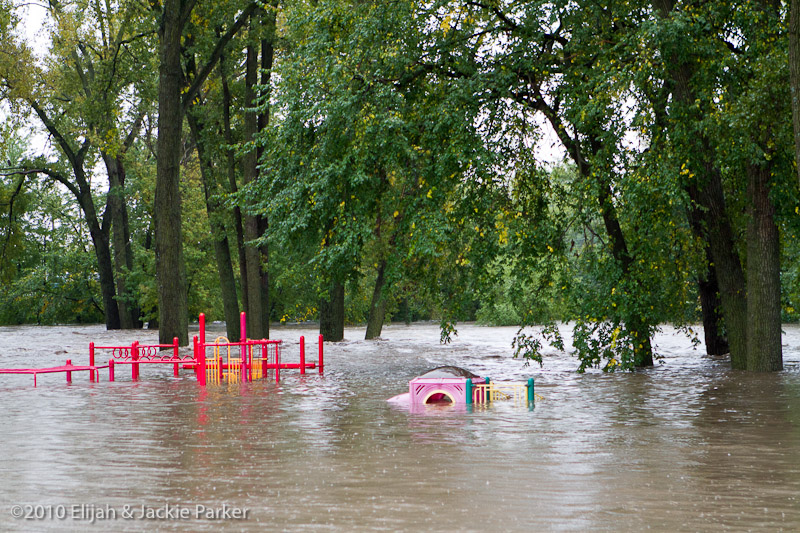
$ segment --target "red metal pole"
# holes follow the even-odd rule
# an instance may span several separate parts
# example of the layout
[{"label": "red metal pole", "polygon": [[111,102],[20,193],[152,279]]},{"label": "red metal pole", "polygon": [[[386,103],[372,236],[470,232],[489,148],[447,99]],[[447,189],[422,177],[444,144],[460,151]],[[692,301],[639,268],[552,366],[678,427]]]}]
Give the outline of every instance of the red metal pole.
[{"label": "red metal pole", "polygon": [[300,373],[301,375],[305,374],[305,343],[304,336],[300,336]]},{"label": "red metal pole", "polygon": [[255,345],[250,345],[248,348],[248,381],[252,382],[253,378],[253,353],[255,350]]},{"label": "red metal pole", "polygon": [[[71,383],[72,381],[72,372],[70,371],[66,371],[66,381],[67,383]],[[66,366],[72,366],[72,364],[71,360],[67,360],[66,362]]]},{"label": "red metal pole", "polygon": [[280,349],[279,344],[275,343],[275,358],[276,366],[275,364],[276,376],[276,382],[280,382]]},{"label": "red metal pole", "polygon": [[135,382],[139,377],[139,365],[137,361],[139,360],[138,345],[138,341],[134,341],[131,348],[132,352],[132,356],[131,358],[133,362],[132,367],[132,378]]},{"label": "red metal pole", "polygon": [[241,344],[240,367],[241,380],[246,382],[246,368],[247,348],[245,343],[247,339],[246,320],[246,313],[241,311],[240,316],[240,340]]},{"label": "red metal pole", "polygon": [[[205,314],[200,312],[199,319],[199,337],[198,341],[197,348],[195,355],[196,362],[202,359],[204,367],[205,367],[206,340],[205,335]],[[205,384],[205,377],[204,382]]]},{"label": "red metal pole", "polygon": [[[90,342],[89,349],[89,366],[95,366],[95,347],[93,342]],[[93,369],[90,373],[90,382],[95,382],[94,373]],[[98,379],[99,382],[99,376]]]},{"label": "red metal pole", "polygon": [[248,364],[248,353],[249,351],[245,341],[243,341],[242,346],[242,355],[240,361],[240,367],[241,381],[244,382],[248,381],[248,371],[249,373]]},{"label": "red metal pole", "polygon": [[261,343],[262,359],[262,379],[266,379],[268,375],[268,345],[265,341]]},{"label": "red metal pole", "polygon": [[199,317],[199,336],[200,344],[205,345],[205,314],[200,312]]},{"label": "red metal pole", "polygon": [[[177,359],[179,358],[179,341],[178,337],[174,337],[173,340],[174,354],[174,358]],[[178,377],[179,375],[179,363],[176,362],[174,365],[174,377]]]},{"label": "red metal pole", "polygon": [[110,359],[108,369],[109,367],[109,379],[110,383],[115,381],[115,377],[114,372],[115,364],[114,359]]},{"label": "red metal pole", "polygon": [[319,355],[318,360],[319,374],[323,374],[323,342],[324,340],[323,335],[319,334]]},{"label": "red metal pole", "polygon": [[195,371],[196,377],[201,386],[206,386],[206,364],[205,357],[199,358],[199,340],[197,336],[194,336],[193,341],[194,350],[195,358]]}]

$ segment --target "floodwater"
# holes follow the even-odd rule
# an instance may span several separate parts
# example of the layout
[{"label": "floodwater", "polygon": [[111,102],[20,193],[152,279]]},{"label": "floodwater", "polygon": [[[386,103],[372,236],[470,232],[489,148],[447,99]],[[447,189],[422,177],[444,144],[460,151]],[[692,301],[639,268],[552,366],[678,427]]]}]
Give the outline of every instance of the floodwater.
[{"label": "floodwater", "polygon": [[[452,345],[441,346],[436,324],[389,325],[380,341],[364,342],[362,329],[347,329],[345,342],[325,345],[325,375],[284,371],[280,385],[270,381],[200,388],[189,370],[174,379],[170,366],[144,365],[140,382],[131,382],[127,366],[117,368],[117,382],[110,383],[104,369],[99,383],[90,383],[85,373],[76,373],[68,386],[64,374],[39,375],[36,389],[31,376],[0,375],[0,530],[7,531],[485,531],[703,531],[800,531],[800,327],[784,326],[785,371],[769,375],[729,371],[726,359],[712,358],[668,328],[655,338],[665,363],[647,371],[609,375],[598,372],[575,373],[576,359],[553,351],[541,368],[512,358],[510,344],[516,329],[461,325]],[[533,376],[541,398],[533,409],[503,401],[469,411],[453,406],[429,406],[414,410],[389,404],[384,400],[407,390],[409,379],[438,365],[458,365],[495,380],[525,381]],[[89,344],[155,343],[154,332],[105,332],[101,326],[0,327],[0,367],[40,367],[87,363]],[[282,361],[297,361],[299,335],[317,339],[313,328],[275,327],[272,337],[284,339]]]}]

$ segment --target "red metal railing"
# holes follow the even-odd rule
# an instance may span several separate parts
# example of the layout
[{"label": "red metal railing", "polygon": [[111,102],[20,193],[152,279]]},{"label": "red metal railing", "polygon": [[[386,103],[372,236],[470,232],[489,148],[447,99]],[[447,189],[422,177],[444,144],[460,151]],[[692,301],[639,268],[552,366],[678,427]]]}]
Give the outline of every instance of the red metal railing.
[{"label": "red metal railing", "polygon": [[196,367],[196,361],[193,355],[181,355],[179,351],[179,339],[175,337],[172,344],[141,345],[136,340],[129,346],[100,346],[90,343],[89,354],[89,365],[94,367],[96,354],[100,350],[110,350],[111,356],[108,363],[109,373],[109,381],[115,381],[115,366],[120,365],[131,365],[132,380],[138,380],[140,376],[140,364],[173,364],[173,375],[178,377],[180,365],[192,368]]},{"label": "red metal railing", "polygon": [[[141,364],[173,364],[174,376],[178,377],[180,366],[194,370],[200,385],[206,385],[209,367],[213,367],[218,381],[227,375],[229,379],[248,381],[267,377],[270,370],[275,370],[275,381],[280,381],[280,371],[284,369],[299,369],[301,374],[305,374],[307,369],[318,369],[319,373],[323,374],[323,336],[319,334],[319,349],[317,363],[306,361],[304,337],[300,337],[300,363],[281,363],[281,340],[250,340],[246,339],[246,314],[240,313],[242,339],[237,342],[220,342],[206,343],[205,338],[205,314],[199,316],[199,336],[193,337],[193,353],[181,355],[179,349],[179,338],[174,338],[172,344],[141,345],[137,340],[128,346],[99,346],[92,342],[89,346],[89,366],[75,366],[69,359],[64,366],[44,368],[0,368],[0,374],[32,374],[36,386],[36,375],[42,373],[65,373],[67,382],[71,383],[72,372],[88,371],[91,382],[99,380],[99,369],[109,368],[109,381],[115,381],[115,366],[120,365],[131,365],[132,380],[139,380]],[[110,351],[110,358],[107,365],[95,365],[95,359],[99,351]],[[219,351],[224,347],[228,355],[227,361],[223,361]],[[231,348],[239,348],[239,358],[231,357]],[[208,359],[208,349],[212,349],[213,357]]]},{"label": "red metal railing", "polygon": [[[194,358],[197,362],[196,370],[198,381],[204,386],[210,381],[216,383],[222,381],[227,375],[229,379],[247,381],[268,376],[269,370],[275,370],[275,381],[280,381],[280,370],[285,369],[299,369],[302,375],[308,369],[318,368],[321,375],[323,371],[323,336],[319,335],[319,357],[317,363],[305,361],[305,337],[300,337],[300,363],[284,363],[280,361],[281,341],[264,339],[258,340],[247,340],[246,335],[246,314],[240,313],[240,322],[241,340],[235,343],[224,338],[206,343],[205,314],[199,314],[199,335],[194,337],[193,342]],[[239,348],[240,354],[239,358],[231,357],[231,348]],[[227,358],[224,362],[221,353],[222,348],[226,349]],[[256,350],[260,346],[260,355]]]}]

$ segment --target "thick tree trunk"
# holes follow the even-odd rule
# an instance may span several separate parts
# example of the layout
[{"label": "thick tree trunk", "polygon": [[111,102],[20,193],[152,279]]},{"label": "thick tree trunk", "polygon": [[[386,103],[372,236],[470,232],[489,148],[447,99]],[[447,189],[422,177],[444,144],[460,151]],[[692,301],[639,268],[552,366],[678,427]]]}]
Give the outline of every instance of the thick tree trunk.
[{"label": "thick tree trunk", "polygon": [[748,193],[751,202],[748,209],[747,238],[747,356],[746,369],[752,371],[776,371],[783,369],[781,344],[780,287],[780,256],[779,233],[774,220],[775,210],[769,197],[771,168],[767,166],[756,167],[751,165],[748,169]]},{"label": "thick tree trunk", "polygon": [[381,260],[378,266],[377,275],[373,293],[369,309],[365,339],[370,340],[380,337],[385,318],[386,306],[386,302],[383,291],[386,282],[385,278],[386,260]]},{"label": "thick tree trunk", "polygon": [[[709,265],[705,278],[698,281],[698,289],[700,300],[706,350],[707,355],[721,355],[728,354],[730,350],[727,338],[721,333],[722,317],[720,313],[721,303],[719,295],[719,287],[713,262],[709,261]],[[710,259],[710,250],[707,250],[706,256]]]},{"label": "thick tree trunk", "polygon": [[119,311],[115,296],[115,292],[112,261],[109,247],[108,236],[98,228],[90,228],[90,234],[93,242],[98,263],[98,274],[103,302],[106,328],[110,330],[121,329]]},{"label": "thick tree trunk", "polygon": [[798,176],[798,180],[800,180],[800,0],[791,0],[789,23],[788,31],[790,86],[791,102],[793,120],[794,142],[796,169]]},{"label": "thick tree trunk", "polygon": [[[716,269],[710,245],[706,244],[705,249],[705,254],[707,265],[705,276],[698,280],[698,290],[701,308],[706,353],[710,355],[721,355],[729,353],[730,349],[727,338],[723,333],[723,320],[721,312],[722,306],[719,294],[719,286]],[[688,187],[689,195],[694,204],[688,215],[690,226],[694,234],[708,244],[709,239],[707,231],[706,212],[697,205],[697,186]]]},{"label": "thick tree trunk", "polygon": [[[264,338],[268,335],[264,328],[264,316],[267,310],[264,304],[267,296],[263,294],[262,283],[263,271],[261,261],[261,255],[257,241],[261,237],[258,217],[247,213],[244,218],[245,257],[248,298],[247,320],[248,336],[252,338]],[[250,45],[247,49],[245,85],[246,86],[245,99],[248,106],[254,106],[256,97],[255,88],[258,81],[257,73],[258,69],[258,52],[256,46]],[[251,183],[258,179],[257,154],[255,150],[251,150],[243,157],[243,175],[245,184]],[[258,132],[258,117],[256,112],[252,110],[246,110],[244,121],[244,129],[245,139],[249,141],[255,138]]]},{"label": "thick tree trunk", "polygon": [[84,192],[81,204],[88,226],[98,264],[98,275],[104,309],[105,323],[107,330],[113,330],[120,329],[120,319],[118,306],[116,301],[114,275],[111,253],[110,252],[108,232],[102,230],[96,216],[90,192]]},{"label": "thick tree trunk", "polygon": [[123,164],[119,157],[112,157],[107,153],[102,154],[109,178],[109,190],[107,204],[111,219],[111,238],[113,245],[116,283],[117,305],[119,309],[121,329],[136,329],[141,328],[140,311],[136,300],[127,283],[127,276],[133,269],[134,262],[129,230],[127,206],[125,199],[124,186],[125,175]]},{"label": "thick tree trunk", "polygon": [[110,330],[120,329],[120,319],[118,307],[116,302],[114,273],[108,234],[100,225],[91,191],[82,168],[78,167],[73,169],[78,187],[76,191],[78,203],[81,207],[89,230],[98,264],[98,275],[103,303],[106,328]]},{"label": "thick tree trunk", "polygon": [[[225,67],[226,63],[223,55],[220,61],[223,95],[223,131],[226,142],[229,147],[226,151],[226,158],[228,181],[228,192],[234,194],[238,192],[236,177],[236,161],[233,147],[235,143],[233,136],[231,124],[231,114],[232,98],[228,83],[228,75]],[[242,296],[242,306],[245,310],[249,309],[249,300],[248,296],[246,262],[243,219],[240,206],[235,205],[233,209],[234,219],[234,228],[236,237],[240,279]]]},{"label": "thick tree trunk", "polygon": [[[597,200],[604,226],[610,242],[612,256],[621,268],[621,279],[631,278],[631,267],[633,260],[630,254],[613,201],[613,193],[610,182],[602,176],[602,170],[593,168],[596,163],[586,159],[583,149],[577,138],[573,139],[569,134],[557,112],[541,97],[535,105],[537,111],[542,111],[559,137],[576,166],[580,175],[597,183]],[[640,315],[627,317],[626,326],[631,336],[635,367],[647,367],[653,365],[652,343],[649,336],[650,328],[646,318]],[[590,137],[590,153],[594,156],[600,153],[602,147],[599,140],[600,136],[595,136],[595,132],[581,132]],[[597,174],[594,170],[601,170]]]},{"label": "thick tree trunk", "polygon": [[716,271],[719,284],[719,294],[724,322],[731,355],[731,366],[735,369],[745,369],[747,356],[747,307],[745,278],[741,261],[738,254],[727,210],[720,175],[711,163],[707,163],[705,184],[697,189],[697,202],[704,214],[704,223],[707,233],[707,241]]},{"label": "thick tree trunk", "polygon": [[[747,309],[744,274],[727,210],[721,177],[713,162],[713,144],[702,132],[698,131],[685,140],[680,147],[687,157],[694,160],[691,165],[697,175],[693,183],[687,184],[686,188],[695,206],[689,217],[694,231],[707,242],[707,252],[711,257],[709,263],[715,269],[719,288],[719,299],[729,346],[732,368],[744,369],[746,365],[747,341]],[[671,57],[669,73],[675,107],[670,118],[675,123],[684,127],[684,136],[698,129],[690,121],[699,121],[703,118],[696,105],[697,97],[691,82],[694,76],[696,66],[692,60],[681,60]],[[653,4],[662,18],[670,17],[675,5],[674,0],[654,0]],[[681,116],[680,109],[689,110]]]},{"label": "thick tree trunk", "polygon": [[201,175],[210,229],[212,237],[222,297],[227,337],[232,340],[240,340],[240,328],[238,300],[235,279],[231,259],[230,248],[226,228],[222,222],[217,200],[217,183],[213,174],[213,166],[207,155],[202,136],[202,126],[195,114],[198,110],[190,109],[187,113],[187,118],[194,138],[200,163]]},{"label": "thick tree trunk", "polygon": [[[269,88],[274,59],[274,48],[275,16],[274,11],[270,11],[270,15],[264,16],[267,33],[267,38],[261,40],[261,74],[260,83],[263,88]],[[262,318],[262,327],[265,339],[269,337],[270,299],[269,286],[269,250],[268,245],[265,240],[259,247],[261,265],[260,280],[263,313]],[[258,132],[260,133],[268,127],[270,119],[270,108],[268,102],[262,102],[262,111],[258,117]],[[263,237],[267,234],[268,224],[266,217],[260,215],[257,217],[259,235]],[[264,149],[260,145],[256,151],[257,161],[261,161]]]},{"label": "thick tree trunk", "polygon": [[337,342],[344,340],[344,285],[335,281],[331,286],[327,299],[323,298],[320,303],[320,333],[326,341]]},{"label": "thick tree trunk", "polygon": [[169,343],[177,336],[181,345],[188,344],[188,311],[187,288],[182,241],[181,218],[181,204],[179,184],[182,124],[183,118],[181,96],[182,81],[181,58],[181,2],[177,0],[165,0],[160,34],[159,103],[157,154],[157,168],[154,215],[156,239],[155,248],[159,311],[159,342],[165,344]]}]

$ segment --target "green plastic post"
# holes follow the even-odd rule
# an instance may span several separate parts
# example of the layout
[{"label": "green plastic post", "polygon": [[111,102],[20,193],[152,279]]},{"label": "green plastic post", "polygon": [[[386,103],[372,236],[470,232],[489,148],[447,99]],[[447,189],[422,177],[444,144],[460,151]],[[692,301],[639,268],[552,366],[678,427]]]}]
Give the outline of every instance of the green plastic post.
[{"label": "green plastic post", "polygon": [[527,386],[528,390],[527,389],[528,395],[528,400],[529,404],[533,404],[535,402],[534,383],[534,378],[529,378]]},{"label": "green plastic post", "polygon": [[465,387],[465,401],[467,405],[471,405],[473,402],[473,387],[472,378],[466,378]]}]

